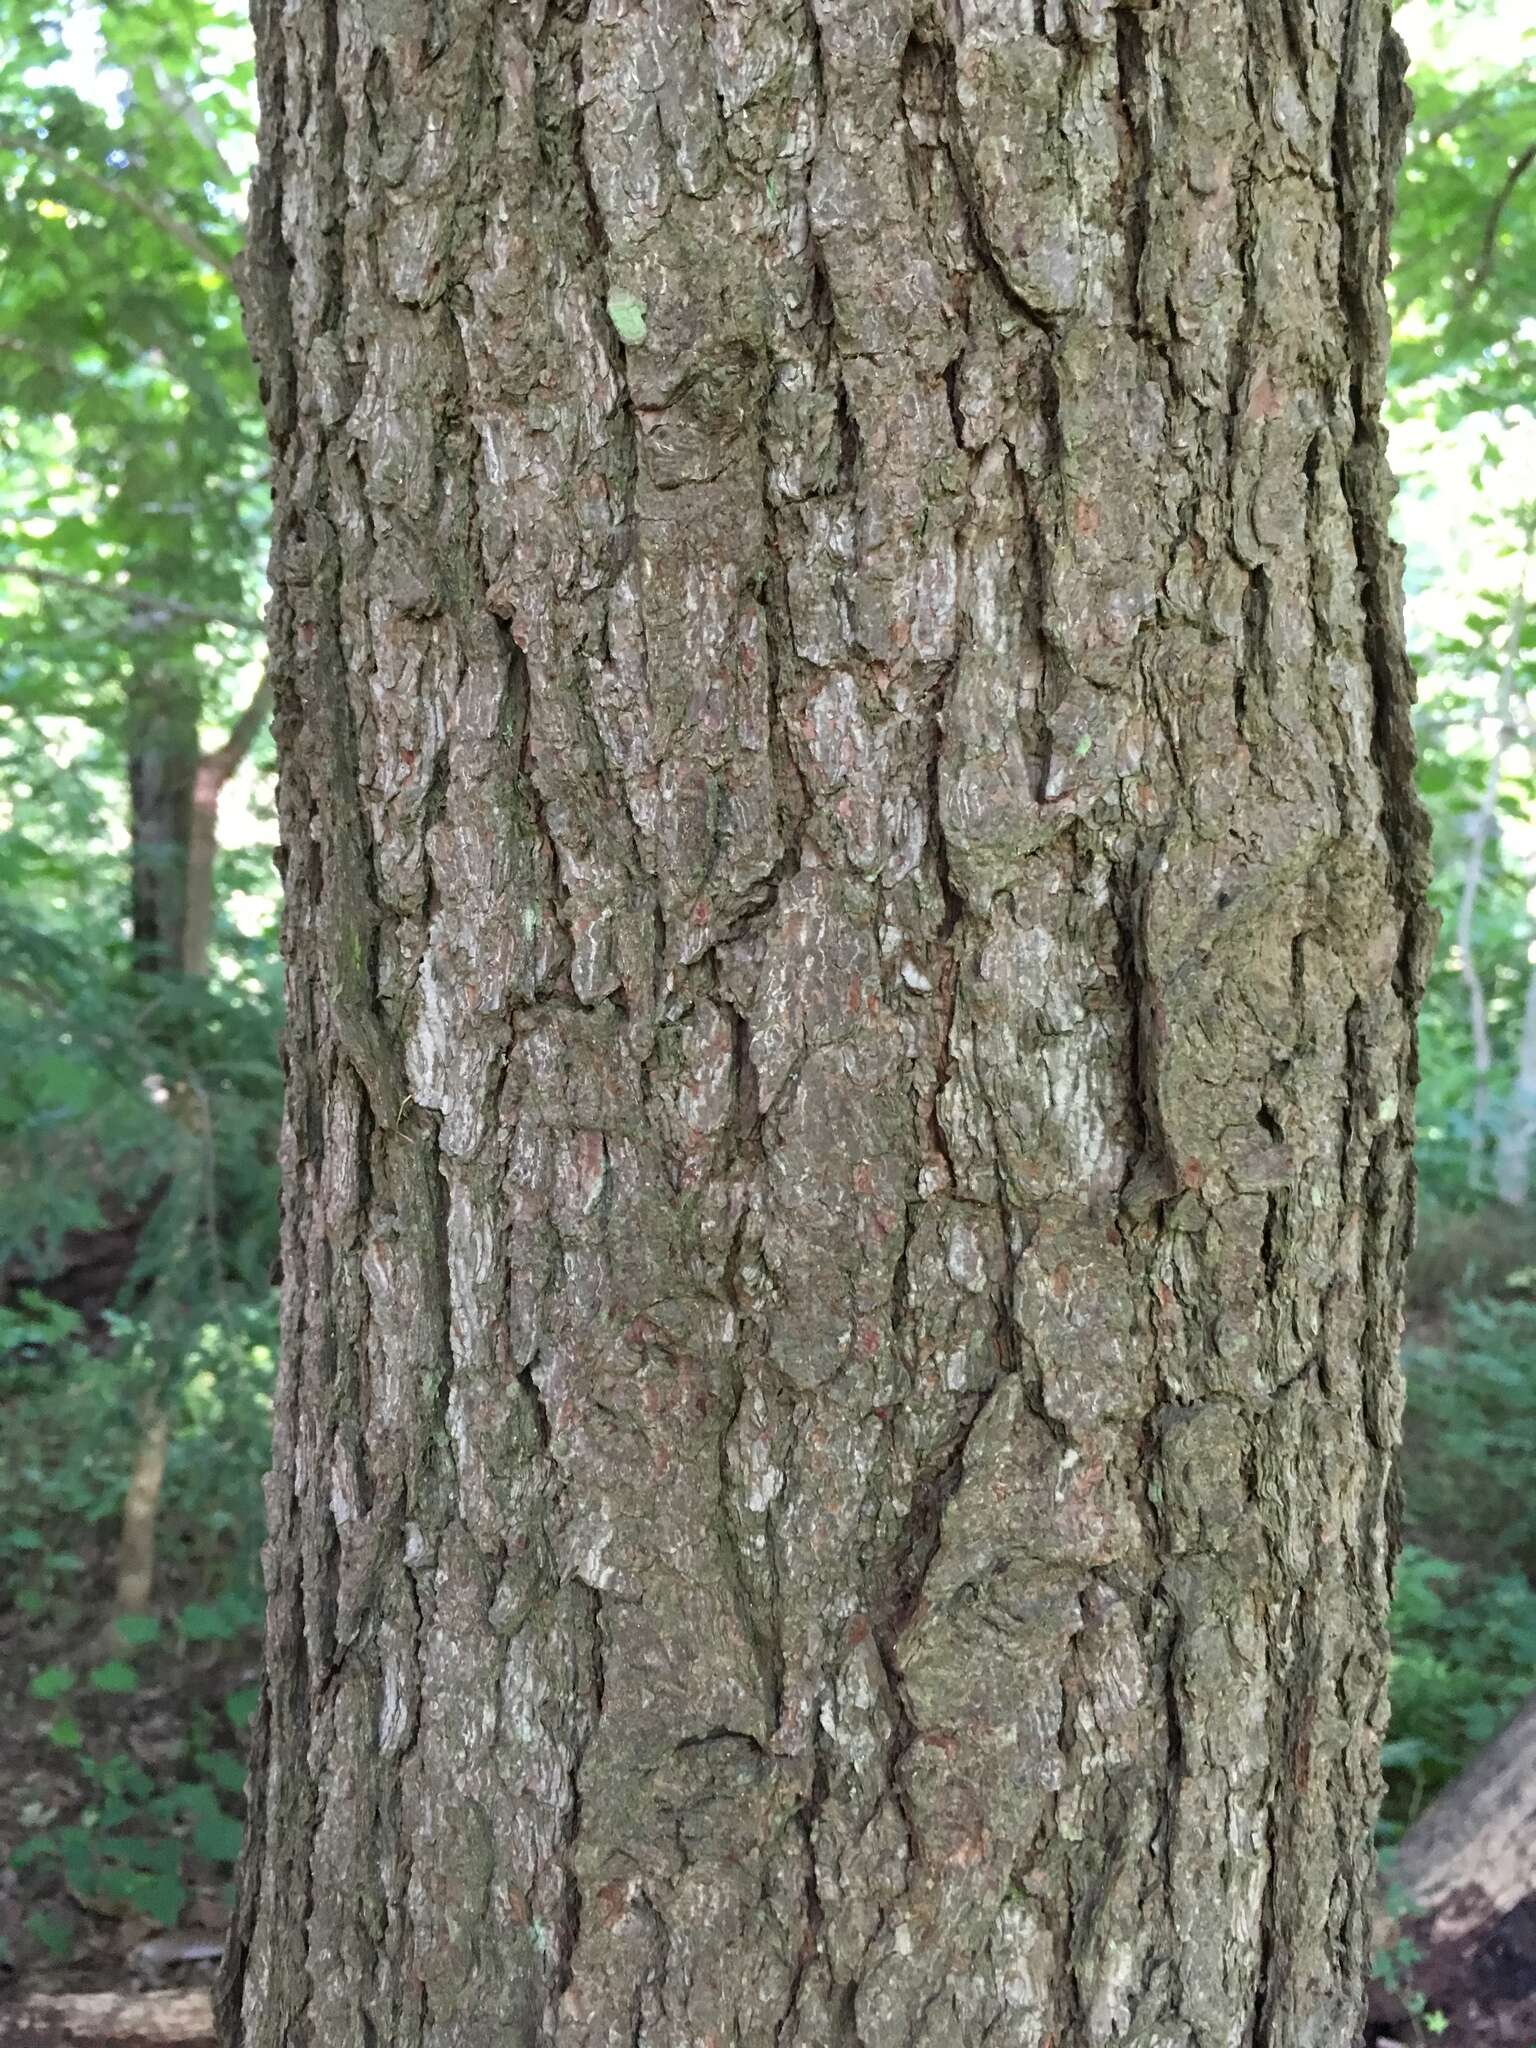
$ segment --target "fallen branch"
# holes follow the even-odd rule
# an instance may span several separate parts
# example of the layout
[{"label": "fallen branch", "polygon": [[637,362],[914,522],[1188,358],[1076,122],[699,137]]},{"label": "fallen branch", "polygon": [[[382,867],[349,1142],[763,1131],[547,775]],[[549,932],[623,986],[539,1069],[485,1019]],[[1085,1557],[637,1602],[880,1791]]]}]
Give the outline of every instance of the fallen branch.
[{"label": "fallen branch", "polygon": [[[1389,1873],[1392,1890],[1406,1902],[1395,1927],[1415,1951],[1403,1987],[1445,2018],[1437,2048],[1525,2048],[1536,2035],[1536,1703],[1533,1697],[1503,1732],[1437,1798],[1404,1835]],[[1380,1985],[1373,1986],[1371,2039],[1409,2039],[1414,2032]]]},{"label": "fallen branch", "polygon": [[120,1994],[33,1995],[0,2015],[0,2043],[10,2048],[118,2048],[164,2048],[164,2044],[181,2044],[181,2048],[214,2048],[215,2039],[209,1994],[202,1990]]}]

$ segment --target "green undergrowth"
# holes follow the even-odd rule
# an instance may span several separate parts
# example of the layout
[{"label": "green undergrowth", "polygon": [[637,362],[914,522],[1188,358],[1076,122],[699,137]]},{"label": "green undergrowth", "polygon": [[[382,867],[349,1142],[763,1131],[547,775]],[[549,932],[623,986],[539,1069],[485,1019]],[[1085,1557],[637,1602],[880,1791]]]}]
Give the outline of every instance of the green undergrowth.
[{"label": "green undergrowth", "polygon": [[1393,1616],[1392,1719],[1384,1757],[1388,1786],[1382,1830],[1389,1843],[1504,1725],[1536,1686],[1536,1303],[1529,1299],[1455,1301],[1438,1317],[1435,1341],[1410,1343],[1404,1351],[1407,1395],[1403,1465],[1406,1539],[1398,1570]]},{"label": "green undergrowth", "polygon": [[[0,1967],[67,1972],[69,1983],[119,1981],[131,1944],[165,1929],[217,1928],[225,1911],[242,1826],[245,1736],[259,1686],[261,1481],[268,1453],[273,1336],[271,1309],[251,1308],[197,1325],[171,1361],[131,1322],[114,1322],[108,1341],[89,1345],[68,1313],[39,1302],[23,1313],[0,1313],[0,1406],[7,1416],[0,1457],[0,1853],[10,1866],[15,1901]],[[154,1597],[147,1612],[111,1622],[119,1520],[149,1401],[164,1408],[169,1424]]]}]

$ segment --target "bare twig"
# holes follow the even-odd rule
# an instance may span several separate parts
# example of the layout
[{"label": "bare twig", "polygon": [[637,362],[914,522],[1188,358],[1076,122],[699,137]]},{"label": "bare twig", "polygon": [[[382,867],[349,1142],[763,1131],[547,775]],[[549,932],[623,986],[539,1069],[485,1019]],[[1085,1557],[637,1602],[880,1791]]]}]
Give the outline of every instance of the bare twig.
[{"label": "bare twig", "polygon": [[66,588],[119,603],[148,614],[162,614],[230,627],[250,633],[261,633],[261,620],[196,606],[131,583],[108,583],[0,558],[0,577],[15,576],[43,586]]},{"label": "bare twig", "polygon": [[269,677],[264,674],[250,700],[235,720],[223,745],[204,757],[205,761],[216,762],[224,779],[234,772],[251,747],[268,717],[271,705],[271,687]]},{"label": "bare twig", "polygon": [[151,67],[156,93],[162,105],[181,123],[188,133],[207,153],[218,167],[223,181],[233,191],[238,187],[239,181],[197,103],[188,92],[172,79],[163,66],[157,62]]},{"label": "bare twig", "polygon": [[1505,207],[1525,172],[1536,159],[1536,144],[1531,144],[1512,163],[1489,212],[1485,225],[1478,264],[1460,295],[1459,303],[1464,308],[1469,304],[1491,273],[1495,259],[1497,236]]}]

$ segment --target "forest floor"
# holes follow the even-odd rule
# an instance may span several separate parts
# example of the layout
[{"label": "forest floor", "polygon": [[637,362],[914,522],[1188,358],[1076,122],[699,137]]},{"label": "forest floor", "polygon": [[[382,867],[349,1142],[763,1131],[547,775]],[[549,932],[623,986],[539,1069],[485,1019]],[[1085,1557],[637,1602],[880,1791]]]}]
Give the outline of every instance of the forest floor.
[{"label": "forest floor", "polygon": [[[265,1357],[226,1365],[215,1393],[190,1381],[173,1436],[157,1523],[157,1575],[147,1612],[112,1621],[120,1505],[141,1411],[124,1392],[121,1363],[91,1346],[0,1345],[0,1627],[0,2040],[126,2042],[98,2009],[78,2036],[59,2007],[43,2029],[22,2026],[34,1998],[153,1992],[157,2024],[177,2025],[171,1992],[196,1992],[203,2015],[228,1913],[242,1830],[246,1735],[260,1677],[259,1475],[266,1456]],[[162,2029],[142,2039],[198,2039]]]},{"label": "forest floor", "polygon": [[24,1996],[205,1988],[212,1979],[227,1914],[240,1821],[243,1727],[259,1674],[256,1639],[242,1617],[196,1602],[196,1588],[164,1584],[164,1612],[154,1639],[131,1645],[110,1640],[103,1623],[110,1612],[109,1559],[86,1557],[69,1599],[52,1601],[41,1613],[0,1615],[0,2041],[44,2038],[35,2031],[12,2034]]}]

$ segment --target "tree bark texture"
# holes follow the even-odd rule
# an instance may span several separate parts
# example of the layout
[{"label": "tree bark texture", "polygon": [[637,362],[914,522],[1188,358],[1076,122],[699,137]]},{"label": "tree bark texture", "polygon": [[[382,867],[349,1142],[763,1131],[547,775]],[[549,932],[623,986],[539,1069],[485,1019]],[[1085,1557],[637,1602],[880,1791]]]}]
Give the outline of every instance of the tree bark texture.
[{"label": "tree bark texture", "polygon": [[271,1490],[269,1676],[255,1749],[252,1831],[221,2005],[242,2048],[1003,2048],[1346,2044],[1359,2021],[1385,1669],[1400,1266],[1408,1230],[1413,1008],[1425,960],[1424,864],[1381,436],[1384,238],[1406,102],[1380,0],[1215,0],[1112,12],[1093,0],[592,0],[260,0],[263,154],[246,296],[277,458],[271,633],[289,908],[286,1332]]}]

